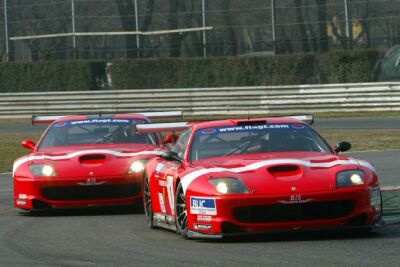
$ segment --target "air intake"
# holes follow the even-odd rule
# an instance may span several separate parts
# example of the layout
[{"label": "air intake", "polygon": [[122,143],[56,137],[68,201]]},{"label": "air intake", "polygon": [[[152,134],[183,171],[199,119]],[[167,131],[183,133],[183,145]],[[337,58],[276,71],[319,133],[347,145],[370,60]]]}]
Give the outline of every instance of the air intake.
[{"label": "air intake", "polygon": [[274,166],[270,167],[267,169],[270,174],[276,177],[289,176],[291,176],[299,174],[301,171],[302,170],[298,167],[300,166],[292,165],[277,165],[279,166]]},{"label": "air intake", "polygon": [[80,157],[79,159],[80,163],[85,164],[95,164],[102,163],[106,160],[106,156],[103,154],[92,154],[90,155],[85,155]]}]

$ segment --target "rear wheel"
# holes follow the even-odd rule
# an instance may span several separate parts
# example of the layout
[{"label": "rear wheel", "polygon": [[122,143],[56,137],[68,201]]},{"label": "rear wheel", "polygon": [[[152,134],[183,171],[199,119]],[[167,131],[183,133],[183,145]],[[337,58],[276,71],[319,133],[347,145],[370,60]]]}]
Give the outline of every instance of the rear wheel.
[{"label": "rear wheel", "polygon": [[150,228],[154,228],[153,218],[153,214],[151,198],[151,194],[149,182],[149,178],[148,180],[146,173],[144,176],[144,183],[143,202],[146,220],[148,225]]},{"label": "rear wheel", "polygon": [[181,183],[179,183],[177,187],[175,198],[176,208],[175,207],[176,213],[176,218],[175,218],[177,233],[183,236],[183,237],[187,238],[187,230],[188,232],[187,225],[187,213],[185,196],[183,190]]}]

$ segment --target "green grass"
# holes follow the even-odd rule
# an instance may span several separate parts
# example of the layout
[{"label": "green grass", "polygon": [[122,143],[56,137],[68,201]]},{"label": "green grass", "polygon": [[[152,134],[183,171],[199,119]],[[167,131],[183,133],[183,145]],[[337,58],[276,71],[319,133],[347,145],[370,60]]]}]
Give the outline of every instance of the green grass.
[{"label": "green grass", "polygon": [[1,133],[0,136],[1,151],[0,156],[0,172],[7,172],[12,170],[12,165],[14,160],[19,157],[30,152],[21,145],[22,140],[27,139],[31,139],[36,142],[39,138],[41,134],[37,133],[34,134],[30,133]]},{"label": "green grass", "polygon": [[320,130],[319,133],[332,145],[334,145],[341,141],[348,141],[352,143],[352,147],[351,151],[379,150],[392,149],[400,149],[400,130]]}]

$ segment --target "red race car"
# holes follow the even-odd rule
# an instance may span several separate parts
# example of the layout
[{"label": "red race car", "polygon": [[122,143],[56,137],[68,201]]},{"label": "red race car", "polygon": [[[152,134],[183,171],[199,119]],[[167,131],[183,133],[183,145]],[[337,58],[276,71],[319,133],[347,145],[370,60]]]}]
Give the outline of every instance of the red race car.
[{"label": "red race car", "polygon": [[13,167],[14,191],[14,201],[15,207],[25,210],[37,210],[53,208],[122,205],[140,203],[142,199],[143,175],[144,166],[146,161],[162,152],[163,141],[160,139],[160,135],[152,133],[136,134],[136,125],[150,123],[149,118],[165,118],[181,116],[181,112],[161,112],[155,113],[104,115],[54,116],[33,116],[32,123],[51,123],[36,145],[32,140],[24,140],[21,144],[32,152],[16,160]]},{"label": "red race car", "polygon": [[374,167],[368,162],[347,157],[338,154],[351,148],[349,142],[341,142],[333,149],[306,121],[313,121],[312,115],[294,117],[231,120],[191,123],[174,123],[138,125],[138,132],[186,129],[170,151],[152,159],[147,163],[144,178],[144,197],[145,213],[149,227],[161,227],[174,230],[186,237],[193,238],[220,238],[226,235],[304,229],[355,227],[368,229],[381,225],[381,195],[378,178]]}]

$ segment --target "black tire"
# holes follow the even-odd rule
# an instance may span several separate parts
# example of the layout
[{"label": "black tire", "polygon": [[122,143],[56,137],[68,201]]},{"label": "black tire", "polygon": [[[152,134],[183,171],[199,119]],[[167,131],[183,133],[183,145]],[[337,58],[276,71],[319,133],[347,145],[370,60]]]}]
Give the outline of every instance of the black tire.
[{"label": "black tire", "polygon": [[177,233],[181,235],[185,238],[189,238],[187,236],[188,227],[187,229],[187,213],[185,196],[183,190],[181,183],[179,183],[176,190],[175,199],[175,220]]},{"label": "black tire", "polygon": [[147,225],[151,228],[155,228],[154,224],[153,215],[152,205],[151,198],[151,192],[149,184],[149,179],[148,179],[146,174],[145,173],[144,178],[143,187],[144,185],[143,194],[143,201],[144,211],[146,219]]}]

